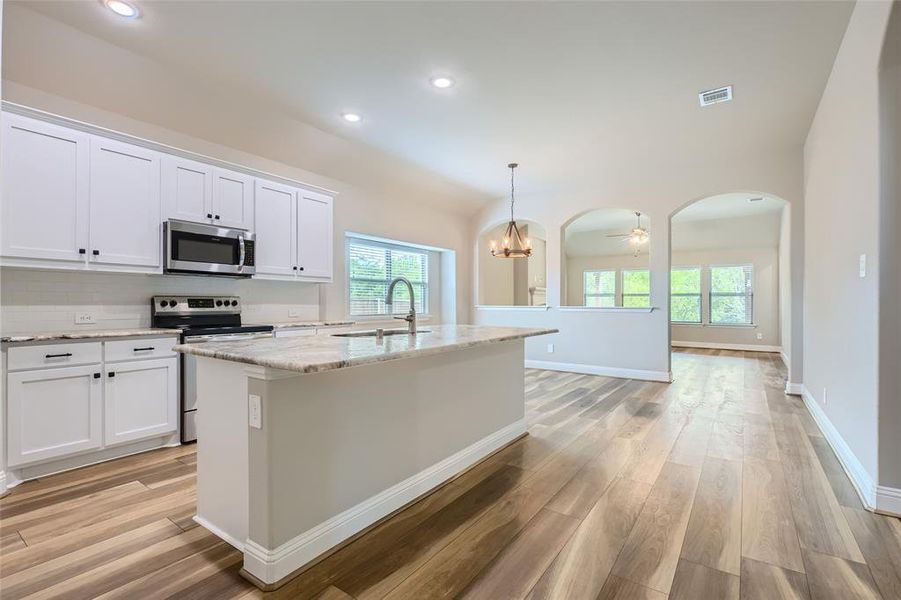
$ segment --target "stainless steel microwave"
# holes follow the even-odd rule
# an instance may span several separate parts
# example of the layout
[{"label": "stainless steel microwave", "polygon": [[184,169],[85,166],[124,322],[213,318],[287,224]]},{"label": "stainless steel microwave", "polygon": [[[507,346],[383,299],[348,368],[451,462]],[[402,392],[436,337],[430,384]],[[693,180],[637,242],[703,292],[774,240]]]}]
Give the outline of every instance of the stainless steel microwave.
[{"label": "stainless steel microwave", "polygon": [[255,271],[255,234],[242,229],[225,228],[212,225],[170,219],[164,224],[165,254],[165,272],[170,273],[215,275],[237,277],[252,276]]}]

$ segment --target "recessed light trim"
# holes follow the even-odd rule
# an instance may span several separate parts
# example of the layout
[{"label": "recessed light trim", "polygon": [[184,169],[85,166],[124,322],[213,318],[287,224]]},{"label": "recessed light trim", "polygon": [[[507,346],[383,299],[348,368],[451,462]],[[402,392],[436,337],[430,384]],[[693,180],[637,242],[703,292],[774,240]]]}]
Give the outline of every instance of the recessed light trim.
[{"label": "recessed light trim", "polygon": [[344,112],[340,115],[346,122],[353,123],[357,123],[361,121],[362,117],[358,113],[350,112]]},{"label": "recessed light trim", "polygon": [[117,15],[124,18],[134,19],[139,17],[141,13],[136,6],[124,0],[103,0],[103,5]]},{"label": "recessed light trim", "polygon": [[435,76],[430,79],[430,84],[434,87],[440,89],[447,89],[453,87],[455,84],[455,80],[448,76]]}]

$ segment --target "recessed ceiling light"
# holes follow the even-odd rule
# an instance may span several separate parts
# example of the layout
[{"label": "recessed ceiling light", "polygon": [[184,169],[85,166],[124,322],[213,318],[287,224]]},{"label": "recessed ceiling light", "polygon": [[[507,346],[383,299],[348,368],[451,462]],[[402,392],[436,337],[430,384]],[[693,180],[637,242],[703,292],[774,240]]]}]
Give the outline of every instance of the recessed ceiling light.
[{"label": "recessed ceiling light", "polygon": [[443,76],[437,76],[430,79],[431,86],[441,89],[446,89],[454,86],[455,82],[451,77]]},{"label": "recessed ceiling light", "polygon": [[363,119],[359,114],[351,112],[345,112],[341,114],[341,115],[344,120],[348,122],[355,123],[359,122]]},{"label": "recessed ceiling light", "polygon": [[103,4],[114,13],[122,17],[129,18],[136,18],[141,14],[137,7],[123,0],[103,0]]}]

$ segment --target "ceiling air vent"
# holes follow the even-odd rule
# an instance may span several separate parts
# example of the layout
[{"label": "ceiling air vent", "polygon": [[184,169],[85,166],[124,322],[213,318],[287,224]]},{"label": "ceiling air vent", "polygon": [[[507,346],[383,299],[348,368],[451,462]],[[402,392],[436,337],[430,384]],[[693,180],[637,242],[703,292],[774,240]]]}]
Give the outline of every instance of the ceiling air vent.
[{"label": "ceiling air vent", "polygon": [[732,85],[719,88],[699,93],[699,99],[701,107],[711,105],[717,103],[731,101],[732,99]]}]

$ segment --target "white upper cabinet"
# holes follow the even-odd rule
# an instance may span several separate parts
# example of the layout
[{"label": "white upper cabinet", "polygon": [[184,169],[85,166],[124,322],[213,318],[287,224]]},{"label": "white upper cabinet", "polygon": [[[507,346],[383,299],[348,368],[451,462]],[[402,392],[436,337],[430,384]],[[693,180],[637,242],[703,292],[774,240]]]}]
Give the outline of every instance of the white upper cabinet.
[{"label": "white upper cabinet", "polygon": [[2,256],[7,257],[38,259],[50,261],[84,262],[88,241],[89,163],[90,135],[17,115],[4,113],[2,119],[3,152],[2,157]]},{"label": "white upper cabinet", "polygon": [[226,227],[231,227],[254,231],[254,178],[239,173],[219,168],[213,169],[212,205],[213,223]]},{"label": "white upper cabinet", "polygon": [[92,136],[90,168],[91,177],[90,192],[90,262],[96,264],[147,267],[161,267],[161,229],[160,158],[157,152],[141,147]]},{"label": "white upper cabinet", "polygon": [[212,208],[213,166],[173,156],[164,156],[162,162],[162,189],[164,218],[169,219],[176,219],[194,222],[210,222],[213,217]]},{"label": "white upper cabinet", "polygon": [[297,266],[296,257],[295,223],[296,209],[296,190],[290,187],[257,179],[255,197],[256,268],[256,274],[293,276]]},{"label": "white upper cabinet", "polygon": [[303,277],[328,279],[332,278],[333,216],[332,198],[323,194],[299,189],[298,196],[297,224],[298,274]]}]

